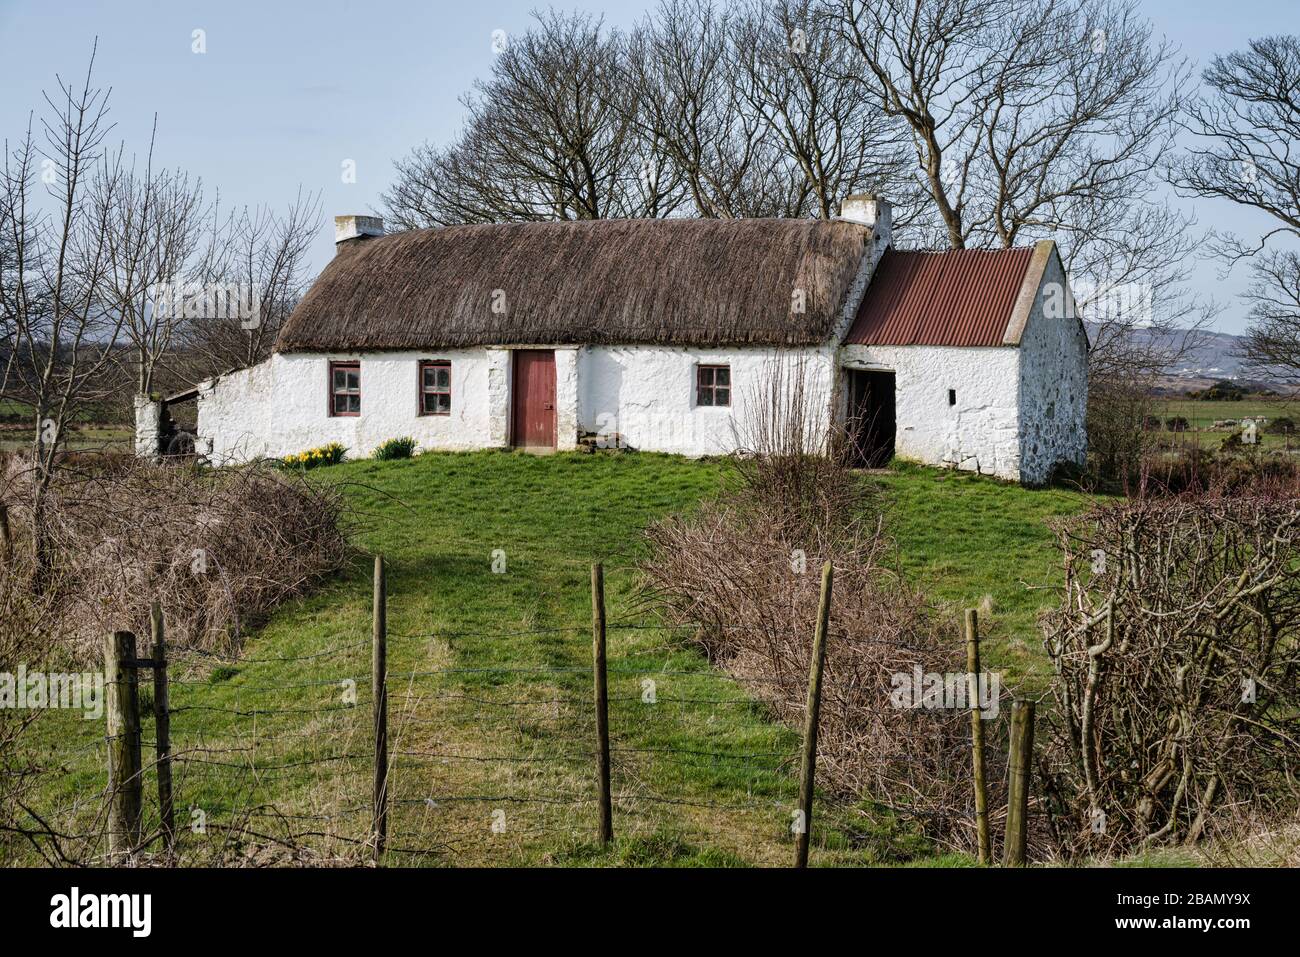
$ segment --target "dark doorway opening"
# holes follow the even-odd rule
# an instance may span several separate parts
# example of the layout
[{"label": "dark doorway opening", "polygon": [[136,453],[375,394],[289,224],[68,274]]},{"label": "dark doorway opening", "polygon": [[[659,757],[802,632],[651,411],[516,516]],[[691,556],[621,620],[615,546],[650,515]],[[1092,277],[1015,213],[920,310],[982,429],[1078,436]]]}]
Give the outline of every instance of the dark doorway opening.
[{"label": "dark doorway opening", "polygon": [[177,458],[193,458],[196,454],[198,388],[194,387],[162,399],[160,412],[158,448],[162,457]]},{"label": "dark doorway opening", "polygon": [[885,466],[894,455],[896,434],[895,375],[894,371],[871,371],[849,370],[847,422],[851,461],[855,467],[879,468]]}]

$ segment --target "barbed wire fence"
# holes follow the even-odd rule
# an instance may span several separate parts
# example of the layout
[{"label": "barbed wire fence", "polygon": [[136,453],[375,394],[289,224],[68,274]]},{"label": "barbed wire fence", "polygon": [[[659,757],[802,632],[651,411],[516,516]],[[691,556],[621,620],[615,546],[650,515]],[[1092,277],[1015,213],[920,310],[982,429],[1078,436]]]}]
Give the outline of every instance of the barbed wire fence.
[{"label": "barbed wire fence", "polygon": [[[598,853],[618,836],[652,834],[667,812],[707,829],[723,816],[743,819],[750,832],[793,845],[793,864],[806,867],[812,830],[818,717],[833,577],[826,568],[812,648],[803,733],[779,732],[770,747],[732,746],[728,734],[703,749],[722,709],[761,709],[761,683],[779,680],[683,666],[681,642],[635,646],[627,661],[608,663],[609,635],[670,634],[680,625],[606,618],[603,567],[592,566],[592,624],[541,628],[389,632],[384,559],[376,556],[372,636],[294,655],[230,655],[194,649],[170,652],[155,606],[150,658],[137,657],[131,633],[115,632],[106,644],[106,734],[82,750],[102,747],[109,778],[104,801],[74,834],[40,823],[48,862],[273,864],[492,863],[538,841],[575,856]],[[1010,797],[1007,807],[1007,864],[1023,864],[1033,703],[1026,726],[1021,706],[1013,709]],[[537,638],[547,664],[529,660],[458,668],[449,649],[454,641],[521,638]],[[290,665],[304,680],[250,680],[219,694],[227,672],[255,676],[262,666],[276,676]],[[980,860],[989,861],[987,808],[977,794],[971,825],[980,830]],[[418,666],[390,671],[388,653],[419,644]],[[573,640],[591,633],[591,663],[572,663]],[[145,740],[140,716],[152,713],[154,739]],[[683,741],[681,722],[688,720],[700,731]],[[156,781],[157,794],[144,798],[148,779]]]}]

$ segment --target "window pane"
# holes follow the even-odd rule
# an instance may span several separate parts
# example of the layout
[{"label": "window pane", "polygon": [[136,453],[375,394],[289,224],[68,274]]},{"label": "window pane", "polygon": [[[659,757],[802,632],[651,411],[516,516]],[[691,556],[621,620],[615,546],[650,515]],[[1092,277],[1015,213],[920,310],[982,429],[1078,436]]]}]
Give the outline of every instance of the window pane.
[{"label": "window pane", "polygon": [[438,367],[436,370],[436,380],[438,388],[448,388],[450,384],[450,370],[446,367]]},{"label": "window pane", "polygon": [[348,411],[351,413],[360,413],[360,396],[355,394],[351,395],[347,396],[348,402]]},{"label": "window pane", "polygon": [[426,414],[433,413],[436,409],[436,398],[433,393],[424,392],[421,399],[422,405],[422,411]]},{"label": "window pane", "polygon": [[359,370],[347,370],[347,388],[351,391],[359,391]]},{"label": "window pane", "polygon": [[715,405],[722,406],[729,406],[729,389],[723,388],[719,388],[715,390]]},{"label": "window pane", "polygon": [[722,367],[715,370],[715,384],[719,386],[729,386],[729,367]]},{"label": "window pane", "polygon": [[422,371],[423,375],[423,385],[425,389],[430,388],[433,386],[435,379],[435,369],[430,366],[425,366]]},{"label": "window pane", "polygon": [[335,391],[339,391],[345,387],[345,370],[336,367],[333,371],[333,387]]},{"label": "window pane", "polygon": [[709,406],[713,405],[713,390],[706,387],[699,389],[698,398],[698,404],[701,406]]},{"label": "window pane", "polygon": [[436,403],[436,411],[440,413],[449,413],[451,406],[451,398],[449,393],[441,393],[434,396]]},{"label": "window pane", "polygon": [[701,366],[698,371],[698,378],[699,384],[703,387],[712,386],[714,382],[714,369]]}]

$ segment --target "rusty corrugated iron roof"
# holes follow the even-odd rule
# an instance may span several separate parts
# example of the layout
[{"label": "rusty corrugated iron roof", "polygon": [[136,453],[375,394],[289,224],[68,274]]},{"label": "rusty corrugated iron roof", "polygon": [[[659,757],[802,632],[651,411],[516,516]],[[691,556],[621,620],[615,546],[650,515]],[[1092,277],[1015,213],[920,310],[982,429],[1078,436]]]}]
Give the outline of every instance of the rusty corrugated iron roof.
[{"label": "rusty corrugated iron roof", "polygon": [[886,250],[876,269],[845,342],[849,344],[877,345],[1001,346],[1007,343],[1007,332],[1036,247],[991,250],[971,249],[936,252]]}]

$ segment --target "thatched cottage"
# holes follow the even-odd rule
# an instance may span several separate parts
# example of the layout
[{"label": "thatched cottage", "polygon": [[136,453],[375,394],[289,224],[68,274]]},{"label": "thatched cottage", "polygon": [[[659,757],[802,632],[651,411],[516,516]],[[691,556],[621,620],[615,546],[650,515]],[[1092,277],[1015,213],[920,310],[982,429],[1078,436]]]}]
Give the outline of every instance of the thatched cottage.
[{"label": "thatched cottage", "polygon": [[201,384],[197,391],[198,451],[218,463],[285,455],[334,441],[363,457],[388,438],[413,435],[422,449],[572,449],[585,442],[698,456],[732,451],[755,418],[757,401],[776,363],[794,360],[829,427],[852,429],[867,465],[895,455],[1040,484],[1058,463],[1083,460],[1087,338],[1071,304],[1062,263],[1051,241],[1025,249],[913,252],[890,249],[890,204],[872,196],[854,196],[835,220],[627,220],[458,226],[385,235],[378,218],[337,217],[336,255],[285,323],[269,360]]}]

